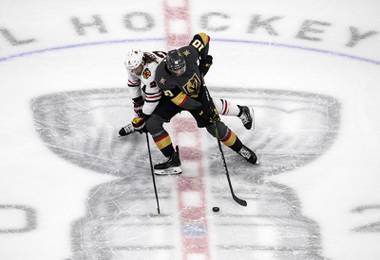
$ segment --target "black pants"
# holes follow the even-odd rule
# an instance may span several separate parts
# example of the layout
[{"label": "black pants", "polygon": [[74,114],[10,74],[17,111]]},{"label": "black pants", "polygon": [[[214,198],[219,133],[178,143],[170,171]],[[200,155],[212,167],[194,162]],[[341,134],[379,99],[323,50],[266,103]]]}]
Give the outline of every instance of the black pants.
[{"label": "black pants", "polygon": [[[202,104],[202,109],[189,111],[197,122],[197,126],[200,128],[206,127],[207,131],[212,135],[217,138],[221,140],[227,135],[229,130],[227,126],[221,121],[218,113],[206,87],[203,86],[198,97],[194,98]],[[180,107],[174,104],[169,98],[163,97],[158,105],[152,114],[146,122],[146,126],[149,133],[154,137],[160,135],[165,131],[163,127],[163,123],[168,122],[177,114],[184,110]]]},{"label": "black pants", "polygon": [[[198,127],[202,128],[214,123],[220,120],[219,115],[211,98],[206,87],[202,86],[198,97],[194,99],[200,102],[202,105],[201,109],[189,111],[197,122]],[[154,111],[153,114],[157,115],[162,118],[164,122],[168,122],[177,114],[184,110],[180,107],[176,105],[167,97],[163,97],[158,105]]]}]

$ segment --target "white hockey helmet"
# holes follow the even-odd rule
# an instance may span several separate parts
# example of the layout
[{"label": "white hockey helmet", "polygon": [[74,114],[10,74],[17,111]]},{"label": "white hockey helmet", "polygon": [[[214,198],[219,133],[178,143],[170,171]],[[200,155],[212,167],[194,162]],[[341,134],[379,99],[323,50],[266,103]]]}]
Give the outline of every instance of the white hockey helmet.
[{"label": "white hockey helmet", "polygon": [[137,49],[133,49],[129,50],[126,56],[124,63],[126,69],[130,71],[137,68],[143,61],[143,57],[144,55],[142,51]]}]

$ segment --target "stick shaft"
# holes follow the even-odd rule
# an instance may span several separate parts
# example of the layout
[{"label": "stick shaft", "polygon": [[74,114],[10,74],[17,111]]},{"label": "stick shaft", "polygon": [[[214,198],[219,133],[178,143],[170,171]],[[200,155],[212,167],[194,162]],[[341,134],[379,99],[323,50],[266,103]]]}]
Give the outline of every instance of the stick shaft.
[{"label": "stick shaft", "polygon": [[146,131],[146,139],[148,152],[150,165],[152,177],[154,190],[156,200],[157,210],[158,214],[160,214],[160,207],[158,195],[156,184],[155,177],[154,173],[152,160],[150,148],[148,133]]}]

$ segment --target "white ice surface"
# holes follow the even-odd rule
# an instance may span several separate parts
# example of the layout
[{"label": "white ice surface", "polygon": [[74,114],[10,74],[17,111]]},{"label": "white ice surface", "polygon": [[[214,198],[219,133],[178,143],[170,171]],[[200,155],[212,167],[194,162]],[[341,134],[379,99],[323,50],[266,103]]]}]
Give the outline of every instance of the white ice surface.
[{"label": "white ice surface", "polygon": [[[212,37],[210,52],[214,57],[214,63],[207,77],[207,85],[218,87],[236,86],[245,88],[307,92],[331,96],[340,103],[340,124],[336,137],[331,146],[320,157],[305,165],[265,179],[290,187],[300,200],[302,215],[316,222],[319,228],[323,256],[334,260],[380,260],[380,185],[378,152],[380,147],[379,101],[380,97],[380,33],[359,41],[355,47],[346,46],[351,37],[350,27],[357,27],[361,33],[380,30],[379,2],[374,0],[294,1],[206,1],[195,0],[190,2],[192,32],[204,31],[200,16],[210,12],[221,12],[229,17],[213,17],[212,26],[229,26],[223,31],[207,31]],[[102,174],[59,157],[47,148],[35,130],[32,111],[30,105],[32,100],[42,95],[61,92],[125,87],[126,75],[123,65],[124,54],[129,47],[138,47],[145,50],[166,49],[163,1],[85,1],[1,0],[0,5],[0,29],[8,29],[17,40],[36,39],[30,44],[13,45],[0,32],[0,260],[63,260],[72,258],[72,224],[86,215],[90,190],[98,185],[120,179],[115,176]],[[154,26],[146,31],[134,31],[124,27],[123,18],[129,12],[146,12],[154,18]],[[72,17],[90,20],[93,15],[100,15],[108,32],[103,34],[92,28],[83,36],[78,35],[70,21]],[[262,19],[278,16],[283,18],[272,23],[278,35],[270,35],[262,28],[251,34],[248,30],[252,15],[260,14]],[[309,32],[310,36],[320,37],[321,41],[307,41],[295,37],[305,19],[329,23],[329,26],[316,26],[320,33]],[[33,209],[35,225],[32,230],[20,232],[1,232],[24,227],[26,221],[17,205]],[[210,242],[219,240],[214,234],[235,235],[210,224],[209,231]],[[128,118],[121,116],[113,118],[114,125],[107,125],[116,133]],[[299,128],[293,121],[282,122],[282,128],[296,135]],[[159,229],[147,243],[152,244],[167,241]],[[178,214],[175,201],[163,205],[163,212]],[[274,240],[274,231],[264,231],[261,243]],[[149,39],[144,41],[107,44],[104,42],[124,39]],[[218,204],[223,211],[226,207],[241,212],[234,203]],[[52,48],[95,42],[103,44],[66,48]],[[212,179],[208,177],[212,169],[205,169],[206,193]],[[370,231],[358,232],[354,229],[372,224]],[[207,210],[208,223],[212,223],[217,217]],[[141,252],[133,259],[153,259]],[[257,127],[269,118],[261,118],[258,109]],[[140,164],[128,161],[128,167],[142,168]],[[281,259],[263,254],[256,259]],[[93,123],[100,126],[103,122],[101,114]],[[198,196],[188,193],[185,200],[191,205],[191,198]],[[355,212],[361,205],[375,208]],[[197,167],[189,163],[184,165],[185,171]],[[145,146],[135,152],[145,156]],[[231,119],[230,123],[237,128],[242,126]],[[204,259],[195,254],[187,259]],[[248,212],[256,212],[253,204]],[[40,53],[30,53],[39,50],[48,50]],[[240,260],[251,260],[249,255]],[[154,259],[163,259],[158,253]],[[238,183],[247,189],[251,186]],[[184,145],[192,142],[186,139]],[[149,170],[147,160],[144,166]],[[267,166],[271,161],[263,161]],[[154,214],[154,204],[150,204]],[[188,138],[192,136],[180,133]],[[138,237],[137,233],[130,238]]]}]

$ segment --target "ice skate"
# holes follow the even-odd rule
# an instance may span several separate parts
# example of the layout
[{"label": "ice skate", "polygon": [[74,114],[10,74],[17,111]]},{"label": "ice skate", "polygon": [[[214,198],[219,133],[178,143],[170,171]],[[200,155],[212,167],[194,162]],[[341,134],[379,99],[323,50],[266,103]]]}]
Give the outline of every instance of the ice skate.
[{"label": "ice skate", "polygon": [[125,136],[130,134],[134,132],[135,132],[135,130],[132,124],[133,123],[129,123],[129,124],[120,129],[119,134],[119,136]]},{"label": "ice skate", "polygon": [[251,129],[253,125],[253,129],[254,127],[254,113],[253,109],[252,109],[247,106],[237,106],[240,108],[240,112],[238,116],[241,120],[243,124],[246,129]]},{"label": "ice skate", "polygon": [[245,159],[250,163],[256,165],[260,164],[259,163],[257,159],[257,157],[255,153],[247,147],[243,145],[243,146],[239,151],[238,153]]},{"label": "ice skate", "polygon": [[154,173],[157,175],[177,175],[182,173],[180,157],[179,158],[178,146],[177,146],[175,151],[172,156],[170,156],[168,160],[162,163],[161,163],[154,165]]}]

